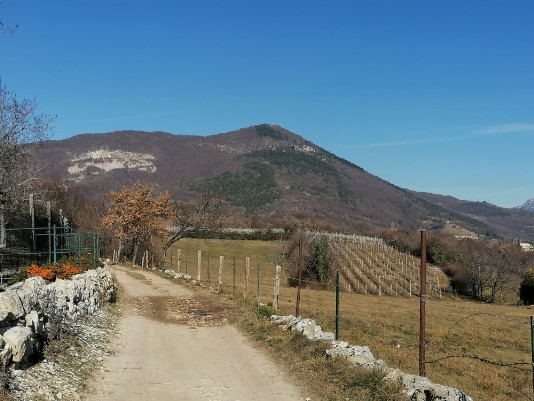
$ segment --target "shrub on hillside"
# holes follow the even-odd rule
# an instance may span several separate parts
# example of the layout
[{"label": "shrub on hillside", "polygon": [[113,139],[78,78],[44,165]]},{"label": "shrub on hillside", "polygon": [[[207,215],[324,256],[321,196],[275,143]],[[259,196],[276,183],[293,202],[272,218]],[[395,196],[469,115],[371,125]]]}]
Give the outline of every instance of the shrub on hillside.
[{"label": "shrub on hillside", "polygon": [[331,258],[329,250],[328,236],[322,235],[322,236],[314,238],[309,245],[308,255],[306,259],[306,270],[314,277],[321,283],[325,283],[331,276]]},{"label": "shrub on hillside", "polygon": [[526,305],[530,305],[534,303],[534,270],[531,268],[525,271],[522,278],[519,291],[520,301]]},{"label": "shrub on hillside", "polygon": [[303,241],[303,260],[304,264],[301,276],[303,281],[302,285],[317,288],[325,288],[325,284],[331,283],[333,277],[332,264],[332,256],[329,247],[328,237],[325,235],[307,238],[300,233],[296,233],[293,238],[286,253],[286,259],[289,265],[292,266],[288,280],[288,285],[293,286],[298,286],[298,255],[299,241]]}]

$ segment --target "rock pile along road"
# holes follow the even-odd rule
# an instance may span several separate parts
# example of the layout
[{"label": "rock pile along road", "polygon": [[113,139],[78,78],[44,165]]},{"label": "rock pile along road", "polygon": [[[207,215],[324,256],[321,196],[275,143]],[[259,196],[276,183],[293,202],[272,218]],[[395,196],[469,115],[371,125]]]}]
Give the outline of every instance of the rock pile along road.
[{"label": "rock pile along road", "polygon": [[111,401],[189,400],[234,401],[305,400],[298,388],[284,379],[274,364],[258,350],[233,326],[238,312],[220,296],[214,300],[149,272],[116,265],[115,274],[122,289],[120,333],[116,345],[116,354],[104,363],[104,369],[91,384],[92,392],[86,399],[90,401],[104,400]]}]

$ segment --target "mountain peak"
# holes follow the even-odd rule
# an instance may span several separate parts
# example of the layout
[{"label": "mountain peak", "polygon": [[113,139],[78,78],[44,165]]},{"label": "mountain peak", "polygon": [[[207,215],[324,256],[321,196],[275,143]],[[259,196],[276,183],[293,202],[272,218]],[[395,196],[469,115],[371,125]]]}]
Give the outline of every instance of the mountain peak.
[{"label": "mountain peak", "polygon": [[517,208],[529,211],[534,212],[534,198],[532,198],[528,200],[522,205],[517,207]]},{"label": "mountain peak", "polygon": [[[92,198],[101,199],[111,190],[117,190],[138,181],[149,182],[162,191],[168,191],[174,199],[194,199],[202,188],[212,188],[232,204],[231,214],[237,225],[258,224],[265,226],[286,226],[305,222],[341,230],[367,232],[392,226],[413,229],[421,227],[438,228],[451,221],[474,232],[515,234],[525,238],[534,238],[534,213],[528,216],[520,210],[503,209],[483,203],[467,202],[436,195],[414,193],[395,186],[368,173],[360,167],[343,159],[298,135],[276,124],[258,124],[233,131],[206,136],[176,135],[160,132],[147,132],[131,130],[97,134],[85,134],[58,141],[47,141],[34,150],[32,159],[44,171],[46,176],[74,182]],[[527,204],[534,210],[533,198]]]}]

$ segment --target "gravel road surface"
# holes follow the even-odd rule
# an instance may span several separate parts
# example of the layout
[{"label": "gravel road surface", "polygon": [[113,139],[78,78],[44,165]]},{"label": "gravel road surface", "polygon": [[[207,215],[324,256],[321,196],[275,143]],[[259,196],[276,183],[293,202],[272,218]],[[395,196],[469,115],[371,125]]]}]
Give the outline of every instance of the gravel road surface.
[{"label": "gravel road surface", "polygon": [[188,400],[234,401],[304,400],[305,398],[296,386],[284,379],[274,364],[248,341],[233,325],[237,317],[237,311],[220,297],[216,303],[211,299],[149,272],[118,265],[115,270],[117,279],[122,288],[122,305],[123,313],[116,342],[116,354],[104,362],[104,370],[91,385],[94,392],[87,397],[88,401],[106,400],[111,401]]}]

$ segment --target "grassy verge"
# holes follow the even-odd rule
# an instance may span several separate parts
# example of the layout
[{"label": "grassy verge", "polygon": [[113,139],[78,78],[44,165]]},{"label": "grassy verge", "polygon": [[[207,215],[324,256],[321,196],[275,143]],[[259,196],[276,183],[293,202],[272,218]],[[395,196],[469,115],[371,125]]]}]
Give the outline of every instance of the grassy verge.
[{"label": "grassy verge", "polygon": [[314,395],[313,399],[318,399],[332,401],[350,400],[367,401],[398,401],[406,399],[400,392],[400,387],[395,384],[383,382],[384,374],[381,370],[368,369],[353,367],[344,357],[326,358],[325,351],[328,347],[328,343],[311,341],[300,334],[286,332],[269,322],[265,317],[258,314],[254,305],[244,302],[242,304],[243,314],[239,324],[241,330],[258,344],[273,358],[283,365],[285,373],[290,376],[295,383],[299,383],[307,391]]}]

